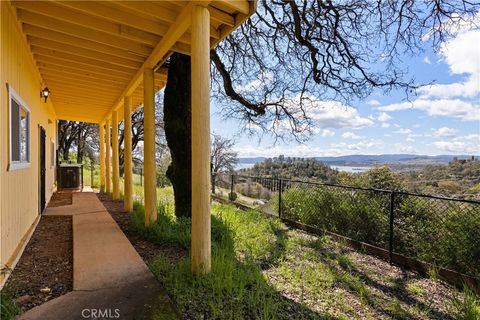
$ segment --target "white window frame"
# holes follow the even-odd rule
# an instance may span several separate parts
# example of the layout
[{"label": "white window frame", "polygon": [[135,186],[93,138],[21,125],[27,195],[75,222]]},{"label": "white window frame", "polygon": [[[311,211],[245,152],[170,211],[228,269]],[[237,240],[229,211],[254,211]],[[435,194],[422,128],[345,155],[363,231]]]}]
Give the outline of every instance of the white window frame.
[{"label": "white window frame", "polygon": [[[8,85],[9,100],[8,101],[9,123],[8,125],[9,129],[9,163],[8,170],[12,171],[31,167],[31,158],[30,147],[31,143],[30,134],[31,130],[30,119],[31,112],[28,106],[12,87],[11,85]],[[13,161],[12,158],[12,122],[12,100],[15,100],[19,107],[24,109],[27,113],[27,157],[28,161]]]},{"label": "white window frame", "polygon": [[50,142],[50,148],[53,150],[50,150],[50,160],[51,162],[50,167],[51,169],[55,167],[56,163],[56,144],[54,139],[51,139]]}]

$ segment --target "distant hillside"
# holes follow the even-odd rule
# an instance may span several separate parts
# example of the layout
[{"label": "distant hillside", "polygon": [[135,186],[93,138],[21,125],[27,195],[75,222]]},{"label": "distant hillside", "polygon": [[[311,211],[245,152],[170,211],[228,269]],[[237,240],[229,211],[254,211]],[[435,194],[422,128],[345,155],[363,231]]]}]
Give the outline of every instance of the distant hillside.
[{"label": "distant hillside", "polygon": [[[424,165],[433,164],[447,164],[455,158],[460,159],[471,159],[471,155],[445,155],[431,156],[425,155],[403,154],[384,154],[382,155],[351,155],[332,157],[309,157],[311,158],[294,157],[292,158],[305,159],[315,159],[329,165],[360,166],[371,166],[377,164],[409,164],[413,165],[418,164]],[[252,157],[248,158],[239,158],[239,164],[254,164],[262,162],[266,160],[266,157]],[[477,159],[479,156],[475,156]]]},{"label": "distant hillside", "polygon": [[338,171],[330,168],[329,166],[320,161],[313,158],[306,159],[300,158],[278,157],[271,159],[265,159],[264,161],[256,163],[251,167],[238,170],[241,174],[253,176],[266,177],[280,177],[288,179],[298,178],[305,179],[309,179],[315,181],[320,181],[332,183],[336,183],[337,179]]}]

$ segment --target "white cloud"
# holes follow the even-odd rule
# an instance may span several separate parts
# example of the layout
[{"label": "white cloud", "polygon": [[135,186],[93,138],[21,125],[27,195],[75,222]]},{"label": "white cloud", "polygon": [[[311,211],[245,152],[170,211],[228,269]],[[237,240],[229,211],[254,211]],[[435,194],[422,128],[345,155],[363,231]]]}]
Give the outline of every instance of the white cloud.
[{"label": "white cloud", "polygon": [[351,132],[346,132],[342,134],[342,138],[347,139],[355,139],[355,140],[363,138],[364,137],[362,137]]},{"label": "white cloud", "polygon": [[474,97],[480,93],[480,61],[478,57],[480,57],[480,30],[471,30],[460,34],[443,45],[440,51],[442,58],[449,66],[450,72],[455,75],[464,74],[470,75],[465,81],[447,84],[435,84],[419,88],[419,93],[427,97],[449,98],[456,97]]},{"label": "white cloud", "polygon": [[454,138],[448,141],[443,140],[434,142],[434,146],[440,150],[443,151],[455,153],[476,154],[480,153],[480,134],[472,134],[468,135]]},{"label": "white cloud", "polygon": [[386,106],[378,107],[379,110],[384,111],[395,111],[413,109],[421,110],[427,112],[428,115],[433,116],[443,116],[457,118],[466,121],[476,121],[480,120],[480,106],[475,104],[457,99],[448,99],[430,100],[421,98],[411,102],[406,102],[391,104]]},{"label": "white cloud", "polygon": [[264,146],[243,146],[235,149],[239,154],[240,157],[247,157],[258,156],[273,157],[282,154],[286,156],[306,157],[323,156],[335,156],[355,154],[377,154],[384,153],[384,142],[380,140],[370,139],[359,141],[354,142],[356,143],[346,143],[344,142],[332,144],[327,147],[323,146],[307,144],[289,145],[275,146],[267,148]]},{"label": "white cloud", "polygon": [[337,151],[338,149],[340,154],[348,154],[353,151],[355,152],[368,153],[372,154],[371,149],[382,147],[384,146],[384,142],[380,140],[375,140],[372,139],[368,140],[360,141],[358,142],[353,144],[349,144],[342,142],[338,144],[335,145]]},{"label": "white cloud", "polygon": [[432,127],[433,133],[433,135],[437,137],[454,137],[457,131],[456,129],[445,127],[440,127],[442,128],[434,129]]},{"label": "white cloud", "polygon": [[273,73],[267,72],[263,73],[261,73],[258,78],[258,79],[253,80],[243,85],[239,85],[235,87],[235,90],[239,92],[251,92],[259,90],[266,85],[267,85],[272,82],[273,78],[274,78]]},{"label": "white cloud", "polygon": [[377,118],[378,121],[383,122],[387,122],[393,118],[385,112],[381,112]]},{"label": "white cloud", "polygon": [[[300,96],[296,96],[296,97],[289,99],[285,102],[286,106],[295,111],[291,111],[293,116],[300,120],[308,118],[313,126],[308,128],[314,132],[319,133],[326,129],[340,129],[345,128],[354,129],[358,129],[373,125],[373,121],[367,118],[361,116],[355,108],[348,106],[336,101],[322,101],[312,96],[304,97],[302,101],[303,103],[305,114],[297,107],[300,103]],[[274,129],[279,130],[286,130],[290,129],[290,124],[285,121],[277,121],[274,125]],[[299,128],[301,131],[307,129],[308,124],[305,124],[304,127]]]},{"label": "white cloud", "polygon": [[402,134],[412,134],[412,130],[407,128],[401,128],[395,131],[393,131],[393,133]]},{"label": "white cloud", "polygon": [[388,123],[382,123],[381,126],[383,128],[389,128],[390,126],[390,124]]},{"label": "white cloud", "polygon": [[459,83],[445,84],[435,84],[421,87],[417,91],[425,97],[451,98],[454,97],[473,97],[477,95],[480,91],[480,79],[477,77],[472,75],[467,81]]},{"label": "white cloud", "polygon": [[335,132],[331,130],[327,129],[323,129],[322,131],[321,129],[321,136],[324,137],[330,137],[335,135]]},{"label": "white cloud", "polygon": [[367,104],[374,106],[380,106],[381,104],[378,100],[374,99],[367,101]]},{"label": "white cloud", "polygon": [[427,64],[431,64],[431,62],[428,56],[425,56],[423,60],[423,62]]}]

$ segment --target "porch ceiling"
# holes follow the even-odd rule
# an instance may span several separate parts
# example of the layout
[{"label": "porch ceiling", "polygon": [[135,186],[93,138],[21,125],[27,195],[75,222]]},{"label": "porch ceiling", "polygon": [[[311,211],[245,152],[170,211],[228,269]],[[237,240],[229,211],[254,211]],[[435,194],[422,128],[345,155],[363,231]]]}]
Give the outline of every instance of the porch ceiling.
[{"label": "porch ceiling", "polygon": [[51,99],[59,119],[93,122],[98,123],[109,117],[111,111],[123,107],[123,96],[132,95],[134,108],[143,103],[143,92],[142,77],[144,68],[156,68],[155,82],[156,90],[160,89],[166,81],[166,70],[160,67],[172,52],[190,54],[190,10],[196,4],[208,5],[211,23],[211,47],[215,45],[226,36],[254,11],[254,2],[245,0],[229,1],[225,0],[207,1],[25,1],[10,1],[16,9],[17,16],[45,85],[51,90]]}]

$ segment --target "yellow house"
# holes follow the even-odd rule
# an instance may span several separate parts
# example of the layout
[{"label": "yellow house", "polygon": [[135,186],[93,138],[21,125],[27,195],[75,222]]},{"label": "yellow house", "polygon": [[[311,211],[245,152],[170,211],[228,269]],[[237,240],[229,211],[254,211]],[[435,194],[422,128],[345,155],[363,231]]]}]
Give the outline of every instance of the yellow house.
[{"label": "yellow house", "polygon": [[[192,269],[196,272],[208,272],[210,268],[209,129],[209,50],[242,23],[254,11],[255,1],[239,0],[234,1],[217,0],[207,1],[0,1],[0,76],[1,80],[0,97],[0,266],[13,267],[46,204],[55,190],[56,122],[60,119],[97,123],[100,127],[101,186],[118,198],[119,194],[118,167],[118,123],[124,119],[125,131],[130,133],[132,110],[144,103],[145,123],[145,208],[147,225],[156,219],[154,119],[154,93],[166,83],[166,72],[162,66],[172,52],[179,52],[190,55],[192,60],[192,156],[194,173],[192,179]],[[131,166],[131,137],[125,136],[125,210],[132,209]],[[48,98],[41,97],[41,91],[48,87],[50,91]]]}]

